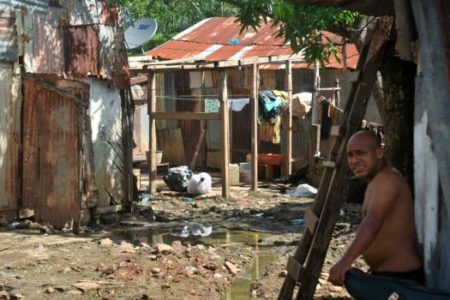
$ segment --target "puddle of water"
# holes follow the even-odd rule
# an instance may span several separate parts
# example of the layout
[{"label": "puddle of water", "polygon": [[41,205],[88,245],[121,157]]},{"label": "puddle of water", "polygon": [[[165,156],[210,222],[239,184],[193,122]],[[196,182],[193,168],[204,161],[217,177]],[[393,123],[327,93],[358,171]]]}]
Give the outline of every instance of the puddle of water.
[{"label": "puddle of water", "polygon": [[257,233],[249,231],[243,231],[225,230],[213,231],[210,235],[205,237],[195,236],[191,236],[184,238],[178,237],[182,230],[181,226],[169,229],[167,228],[163,229],[147,228],[137,228],[119,231],[116,231],[112,238],[114,241],[119,242],[122,240],[126,240],[135,245],[139,245],[141,243],[146,243],[153,246],[159,243],[163,243],[170,244],[175,241],[178,240],[186,241],[194,245],[198,243],[211,246],[239,243],[254,246],[256,241],[255,236],[257,240],[264,239],[272,235],[271,234],[265,233]]},{"label": "puddle of water", "polygon": [[251,289],[251,285],[254,281],[259,280],[268,265],[273,261],[275,254],[271,253],[269,248],[264,247],[262,251],[259,242],[273,234],[248,231],[240,231],[226,230],[216,231],[205,237],[199,237],[191,236],[187,238],[181,238],[178,236],[182,229],[181,227],[175,227],[173,228],[156,229],[154,228],[139,228],[126,230],[117,232],[112,239],[118,241],[123,240],[127,240],[136,245],[144,242],[150,245],[154,245],[158,243],[163,243],[170,244],[176,240],[184,240],[194,244],[202,244],[214,246],[219,245],[224,245],[236,243],[241,243],[255,248],[257,253],[252,262],[243,272],[239,273],[221,300],[252,300]]},{"label": "puddle of water", "polygon": [[268,265],[272,262],[274,258],[274,254],[261,252],[254,259],[251,265],[243,272],[238,274],[237,278],[233,282],[226,292],[224,296],[222,296],[221,300],[252,300],[254,299],[251,294],[251,286],[254,281],[259,280]]}]

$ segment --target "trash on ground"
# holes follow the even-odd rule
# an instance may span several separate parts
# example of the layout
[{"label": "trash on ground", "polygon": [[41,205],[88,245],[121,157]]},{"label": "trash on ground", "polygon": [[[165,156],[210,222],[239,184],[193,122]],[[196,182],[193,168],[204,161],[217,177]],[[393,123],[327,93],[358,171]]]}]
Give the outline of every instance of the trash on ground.
[{"label": "trash on ground", "polygon": [[153,196],[149,194],[140,194],[139,197],[141,203],[146,203],[152,200],[153,198]]},{"label": "trash on ground", "polygon": [[315,197],[317,193],[317,189],[307,184],[299,184],[295,190],[289,190],[288,189],[287,194],[293,197]]},{"label": "trash on ground", "polygon": [[212,232],[212,226],[205,226],[201,224],[197,223],[191,223],[193,224],[185,225],[183,229],[179,236],[185,238],[189,237],[190,235],[197,236],[203,236],[201,237],[209,236]]},{"label": "trash on ground", "polygon": [[192,171],[186,166],[180,166],[178,167],[170,168],[167,175],[163,176],[163,180],[169,188],[173,191],[181,192],[185,192],[187,189],[188,184],[192,176]]},{"label": "trash on ground", "polygon": [[291,220],[291,223],[294,225],[300,225],[300,226],[305,224],[305,223],[303,218],[300,218],[296,219]]},{"label": "trash on ground", "polygon": [[193,175],[188,184],[187,189],[188,193],[198,195],[202,195],[211,192],[212,182],[211,176],[207,173],[203,172],[198,174]]}]

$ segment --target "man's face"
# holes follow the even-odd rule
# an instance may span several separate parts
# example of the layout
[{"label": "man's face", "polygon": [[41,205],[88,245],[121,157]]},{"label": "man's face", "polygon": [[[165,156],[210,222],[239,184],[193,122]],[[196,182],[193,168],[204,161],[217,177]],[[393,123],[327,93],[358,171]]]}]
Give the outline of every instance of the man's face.
[{"label": "man's face", "polygon": [[376,171],[377,171],[378,163],[381,159],[383,155],[383,151],[381,148],[377,148],[375,144],[369,139],[364,136],[356,136],[350,140],[347,146],[347,157],[349,166],[351,170],[357,178],[369,178],[375,175]]}]

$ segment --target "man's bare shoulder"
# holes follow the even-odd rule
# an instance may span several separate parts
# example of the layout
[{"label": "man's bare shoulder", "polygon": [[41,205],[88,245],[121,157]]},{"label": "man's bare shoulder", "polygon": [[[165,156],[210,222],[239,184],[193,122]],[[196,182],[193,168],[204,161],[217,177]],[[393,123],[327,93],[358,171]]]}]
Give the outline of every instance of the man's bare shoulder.
[{"label": "man's bare shoulder", "polygon": [[395,185],[400,184],[400,185],[406,182],[402,174],[396,169],[388,166],[379,171],[375,177],[373,178],[372,183],[375,185]]}]

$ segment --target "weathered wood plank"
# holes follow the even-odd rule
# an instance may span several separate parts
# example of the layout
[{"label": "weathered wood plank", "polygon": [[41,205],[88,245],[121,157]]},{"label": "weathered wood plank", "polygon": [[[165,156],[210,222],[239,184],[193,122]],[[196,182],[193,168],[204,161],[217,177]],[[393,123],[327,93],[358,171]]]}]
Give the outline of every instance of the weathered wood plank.
[{"label": "weathered wood plank", "polygon": [[216,113],[212,113],[192,112],[154,112],[152,115],[154,120],[220,120],[220,114]]},{"label": "weathered wood plank", "polygon": [[252,166],[251,176],[252,184],[252,190],[255,191],[258,189],[258,140],[258,122],[259,108],[258,101],[259,79],[259,68],[257,64],[253,64],[252,69],[252,88],[251,111],[251,134],[252,160],[251,158]]},{"label": "weathered wood plank", "polygon": [[221,119],[222,150],[222,196],[228,199],[230,196],[229,171],[230,156],[229,139],[229,118],[228,97],[227,74],[224,70],[220,72],[219,93],[219,99],[221,103],[220,111]]}]

